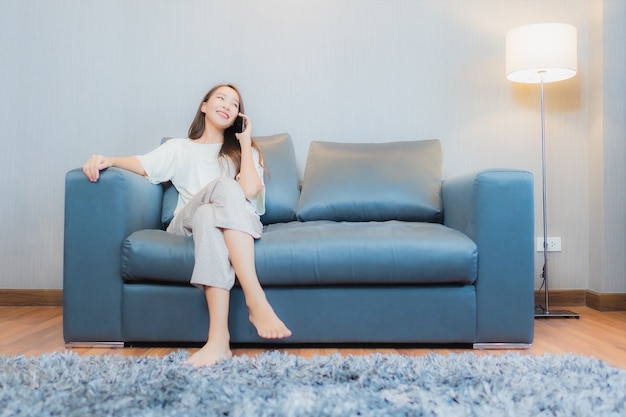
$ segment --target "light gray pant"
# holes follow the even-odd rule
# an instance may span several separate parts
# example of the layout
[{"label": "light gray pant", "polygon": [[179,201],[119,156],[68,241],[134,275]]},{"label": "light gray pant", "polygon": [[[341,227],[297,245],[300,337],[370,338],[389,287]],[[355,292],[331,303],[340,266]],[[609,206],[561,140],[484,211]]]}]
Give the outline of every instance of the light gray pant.
[{"label": "light gray pant", "polygon": [[220,177],[210,183],[197,193],[175,216],[166,231],[193,237],[195,248],[195,261],[191,283],[201,288],[205,286],[216,287],[229,290],[233,287],[235,280],[235,273],[229,259],[229,253],[224,240],[223,229],[232,229],[244,232],[255,238],[260,238],[262,231],[262,225],[258,215],[247,208],[245,197],[241,188],[235,180],[225,177]]}]

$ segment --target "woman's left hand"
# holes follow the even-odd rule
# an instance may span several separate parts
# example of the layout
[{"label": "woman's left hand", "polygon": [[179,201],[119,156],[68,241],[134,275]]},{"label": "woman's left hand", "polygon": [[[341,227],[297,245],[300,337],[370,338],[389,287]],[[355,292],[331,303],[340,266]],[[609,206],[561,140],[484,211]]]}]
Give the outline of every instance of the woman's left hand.
[{"label": "woman's left hand", "polygon": [[249,145],[251,146],[252,141],[251,136],[252,127],[251,122],[248,116],[242,113],[239,113],[239,117],[242,117],[244,120],[244,131],[241,133],[236,133],[235,135],[238,140],[242,146]]}]

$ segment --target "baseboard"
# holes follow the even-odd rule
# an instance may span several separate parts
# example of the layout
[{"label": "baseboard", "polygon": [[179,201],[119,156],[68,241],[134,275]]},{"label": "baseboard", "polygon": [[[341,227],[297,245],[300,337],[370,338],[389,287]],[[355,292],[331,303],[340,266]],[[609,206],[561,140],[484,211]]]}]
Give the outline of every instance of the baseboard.
[{"label": "baseboard", "polygon": [[626,294],[622,293],[599,293],[589,290],[587,292],[587,306],[600,311],[626,311]]},{"label": "baseboard", "polygon": [[[590,290],[549,290],[549,299],[550,307],[589,307],[599,311],[626,311],[626,293],[600,293]],[[545,305],[545,291],[535,291],[535,305]]]},{"label": "baseboard", "polygon": [[59,289],[0,289],[0,306],[63,306],[63,291]]},{"label": "baseboard", "polygon": [[[549,290],[549,303],[550,307],[555,306],[567,307],[586,306],[586,290]],[[535,292],[535,305],[545,305],[545,290],[540,290]]]}]

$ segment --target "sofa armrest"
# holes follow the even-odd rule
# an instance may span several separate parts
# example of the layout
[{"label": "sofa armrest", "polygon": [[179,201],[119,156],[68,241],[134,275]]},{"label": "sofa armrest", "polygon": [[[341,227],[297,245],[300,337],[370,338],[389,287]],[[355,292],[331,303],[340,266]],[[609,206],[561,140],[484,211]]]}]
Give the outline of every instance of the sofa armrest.
[{"label": "sofa armrest", "polygon": [[121,327],[121,316],[122,280],[120,272],[120,256],[123,239],[136,230],[161,227],[162,186],[150,183],[141,176],[121,169],[110,168],[101,172],[100,179],[95,183],[91,183],[78,168],[67,173],[65,183],[64,268],[63,288],[64,310],[64,338],[66,342],[114,342],[122,340]]},{"label": "sofa armrest", "polygon": [[532,343],[534,331],[534,225],[533,176],[530,172],[513,170],[488,170],[447,180],[442,184],[442,194],[445,225],[463,232],[476,242],[478,249],[478,277],[476,283],[477,311],[477,343]]}]

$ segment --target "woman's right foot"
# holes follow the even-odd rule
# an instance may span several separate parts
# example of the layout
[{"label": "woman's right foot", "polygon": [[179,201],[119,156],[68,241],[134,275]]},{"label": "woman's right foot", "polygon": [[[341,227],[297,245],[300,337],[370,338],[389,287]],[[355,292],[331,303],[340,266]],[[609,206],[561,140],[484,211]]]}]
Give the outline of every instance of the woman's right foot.
[{"label": "woman's right foot", "polygon": [[292,333],[278,317],[267,300],[263,298],[263,299],[253,305],[249,305],[249,318],[251,322],[255,327],[259,336],[268,339],[281,339],[291,336]]}]

